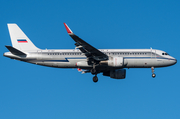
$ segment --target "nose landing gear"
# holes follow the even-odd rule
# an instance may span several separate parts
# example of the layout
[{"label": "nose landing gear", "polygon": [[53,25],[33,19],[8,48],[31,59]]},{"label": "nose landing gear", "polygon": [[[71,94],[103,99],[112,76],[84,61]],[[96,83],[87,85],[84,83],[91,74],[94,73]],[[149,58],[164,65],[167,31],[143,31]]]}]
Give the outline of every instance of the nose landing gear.
[{"label": "nose landing gear", "polygon": [[156,74],[153,73],[152,76],[154,79],[156,76]]},{"label": "nose landing gear", "polygon": [[151,67],[152,73],[152,77],[155,78],[156,76],[155,72],[154,74],[155,70],[154,72],[154,67]]}]

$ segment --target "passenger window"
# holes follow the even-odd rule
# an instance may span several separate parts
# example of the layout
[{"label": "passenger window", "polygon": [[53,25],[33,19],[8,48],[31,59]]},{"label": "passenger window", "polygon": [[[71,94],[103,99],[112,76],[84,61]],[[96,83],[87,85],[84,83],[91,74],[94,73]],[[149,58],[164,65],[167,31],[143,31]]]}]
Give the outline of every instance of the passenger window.
[{"label": "passenger window", "polygon": [[164,53],[161,54],[164,55]]}]

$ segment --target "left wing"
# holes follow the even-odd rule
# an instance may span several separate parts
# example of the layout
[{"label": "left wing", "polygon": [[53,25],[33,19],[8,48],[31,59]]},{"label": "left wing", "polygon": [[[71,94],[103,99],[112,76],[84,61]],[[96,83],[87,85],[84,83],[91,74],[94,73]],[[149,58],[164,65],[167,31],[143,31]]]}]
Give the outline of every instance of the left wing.
[{"label": "left wing", "polygon": [[75,35],[67,25],[68,24],[64,23],[66,29],[68,33],[71,37],[76,43],[75,44],[77,49],[78,47],[81,51],[81,52],[85,54],[87,58],[92,59],[94,59],[96,61],[101,61],[108,60],[108,56],[102,52],[92,46],[77,36]]}]

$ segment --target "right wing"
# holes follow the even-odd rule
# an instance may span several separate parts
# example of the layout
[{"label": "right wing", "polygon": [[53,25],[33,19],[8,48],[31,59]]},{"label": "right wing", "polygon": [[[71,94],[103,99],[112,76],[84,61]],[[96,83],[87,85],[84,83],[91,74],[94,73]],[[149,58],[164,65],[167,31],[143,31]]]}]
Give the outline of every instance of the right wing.
[{"label": "right wing", "polygon": [[75,35],[67,25],[68,24],[64,23],[66,29],[68,33],[71,37],[76,43],[75,44],[77,49],[78,47],[81,51],[81,52],[85,54],[87,58],[93,59],[97,61],[101,61],[108,60],[108,56],[102,52],[92,46],[77,36]]}]

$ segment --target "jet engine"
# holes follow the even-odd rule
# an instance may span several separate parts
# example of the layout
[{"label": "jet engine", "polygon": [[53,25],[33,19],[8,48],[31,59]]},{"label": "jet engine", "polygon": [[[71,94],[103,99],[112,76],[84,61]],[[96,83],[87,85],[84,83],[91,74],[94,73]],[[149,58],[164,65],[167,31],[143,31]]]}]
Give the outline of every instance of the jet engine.
[{"label": "jet engine", "polygon": [[113,67],[123,67],[124,65],[124,58],[122,57],[109,57],[109,60],[103,61],[100,62],[101,65],[107,65]]},{"label": "jet engine", "polygon": [[115,79],[125,79],[126,75],[126,70],[124,69],[119,69],[115,70],[111,70],[107,72],[103,72],[104,77],[105,76],[108,76]]}]

